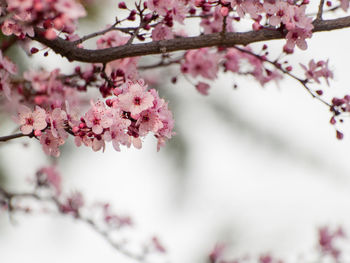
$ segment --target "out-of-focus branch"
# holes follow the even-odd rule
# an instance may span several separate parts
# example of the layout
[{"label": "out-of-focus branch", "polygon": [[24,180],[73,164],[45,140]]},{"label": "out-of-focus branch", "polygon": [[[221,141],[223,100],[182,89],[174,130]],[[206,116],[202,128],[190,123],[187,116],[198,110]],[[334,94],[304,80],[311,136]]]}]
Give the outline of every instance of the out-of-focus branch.
[{"label": "out-of-focus branch", "polygon": [[67,210],[67,205],[61,201],[56,195],[49,195],[41,196],[37,191],[29,192],[25,192],[21,193],[11,192],[0,186],[0,210],[3,209],[7,210],[11,214],[17,212],[31,212],[30,208],[26,207],[21,207],[20,205],[16,205],[15,201],[28,200],[34,200],[41,203],[51,204],[55,206],[59,214],[66,216],[70,216],[79,221],[84,223],[88,225],[97,233],[102,237],[115,249],[120,253],[138,262],[147,262],[146,257],[148,252],[147,249],[138,254],[126,249],[124,245],[113,240],[110,235],[110,231],[102,229],[96,221],[88,217],[83,215],[78,208],[72,208],[72,210]]}]

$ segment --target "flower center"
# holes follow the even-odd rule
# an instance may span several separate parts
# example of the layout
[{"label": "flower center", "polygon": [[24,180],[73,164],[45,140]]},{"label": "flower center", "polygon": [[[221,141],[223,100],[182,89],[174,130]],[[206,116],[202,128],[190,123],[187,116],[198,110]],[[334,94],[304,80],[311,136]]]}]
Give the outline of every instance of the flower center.
[{"label": "flower center", "polygon": [[33,118],[29,117],[31,118],[26,118],[26,124],[29,125],[33,125],[34,121]]},{"label": "flower center", "polygon": [[141,98],[139,97],[135,97],[134,100],[134,104],[136,105],[140,105],[141,103]]}]

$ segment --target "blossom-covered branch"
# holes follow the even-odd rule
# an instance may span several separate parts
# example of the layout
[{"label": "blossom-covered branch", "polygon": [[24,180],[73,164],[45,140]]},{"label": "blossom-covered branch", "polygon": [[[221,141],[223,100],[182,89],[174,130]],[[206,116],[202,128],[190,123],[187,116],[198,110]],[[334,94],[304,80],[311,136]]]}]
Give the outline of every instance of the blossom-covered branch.
[{"label": "blossom-covered branch", "polygon": [[[106,63],[118,59],[141,56],[167,53],[176,51],[187,50],[218,46],[231,47],[237,45],[246,45],[257,42],[281,39],[285,38],[286,32],[271,28],[264,28],[257,31],[252,31],[241,33],[237,33],[233,32],[206,34],[194,37],[181,37],[173,39],[154,41],[148,43],[130,44],[105,49],[93,50],[78,48],[75,44],[58,37],[52,40],[45,38],[43,30],[37,28],[35,31],[35,36],[31,38],[45,45],[50,48],[55,52],[65,57],[70,61],[78,61],[92,63]],[[350,27],[350,16],[329,20],[319,20],[314,22],[314,27],[313,32],[319,32],[330,31]]]},{"label": "blossom-covered branch", "polygon": [[[89,62],[88,67],[77,67],[74,72],[66,76],[60,74],[59,68],[49,73],[42,69],[40,74],[32,70],[25,71],[21,77],[15,64],[0,53],[1,92],[8,101],[15,100],[20,102],[14,114],[23,134],[39,139],[46,154],[58,157],[60,153],[59,147],[64,144],[69,135],[74,136],[76,146],[85,145],[96,151],[105,149],[105,142],[112,142],[115,149],[119,151],[120,145],[142,147],[142,138],[152,132],[158,141],[158,150],[174,133],[174,121],[167,102],[160,98],[156,90],[149,87],[141,77],[140,70],[177,65],[185,79],[194,78],[195,82],[190,80],[201,94],[207,95],[210,87],[206,80],[213,81],[217,78],[219,70],[236,74],[253,76],[262,86],[271,81],[279,81],[285,74],[299,81],[311,95],[330,107],[335,121],[343,113],[348,112],[348,107],[342,106],[348,101],[338,100],[331,103],[321,99],[317,92],[311,92],[305,81],[312,80],[319,84],[318,77],[324,77],[327,82],[332,75],[325,60],[319,60],[317,65],[307,70],[307,79],[303,80],[291,72],[293,67],[281,68],[282,61],[267,59],[267,51],[265,57],[248,54],[253,51],[247,44],[277,39],[286,39],[285,43],[281,49],[281,57],[293,54],[295,48],[308,49],[307,41],[315,32],[328,31],[350,27],[350,16],[323,20],[322,15],[324,2],[320,1],[317,15],[308,15],[305,10],[310,5],[309,1],[254,0],[250,1],[204,0],[158,0],[136,1],[132,7],[123,2],[119,2],[118,7],[122,12],[111,25],[107,25],[105,29],[80,37],[76,33],[77,20],[87,14],[80,2],[72,0],[60,0],[56,2],[44,0],[14,1],[4,1],[0,11],[3,17],[1,28],[3,34],[16,37],[20,40],[36,40],[71,61]],[[79,92],[86,92],[88,87],[99,88],[102,98],[92,100],[86,114],[78,113],[83,106],[79,99]],[[175,24],[183,24],[188,18],[197,19],[199,29],[197,35],[190,37],[188,32],[180,31],[175,28]],[[140,57],[152,54],[161,54],[161,62],[144,66],[139,65]],[[253,31],[239,31],[240,21],[244,18],[251,18]],[[96,49],[85,49],[83,45],[85,41],[96,37]],[[340,8],[347,13],[349,7],[349,0],[340,0]],[[246,60],[254,67],[253,71],[245,71],[241,62]],[[183,51],[175,59],[170,53],[175,51]],[[29,52],[34,55],[39,52],[38,48],[32,47]],[[135,26],[125,26],[125,22],[134,22]],[[269,62],[274,68],[265,67],[265,62]],[[177,76],[172,77],[172,82],[176,83]],[[50,52],[45,49],[44,57]]]}]

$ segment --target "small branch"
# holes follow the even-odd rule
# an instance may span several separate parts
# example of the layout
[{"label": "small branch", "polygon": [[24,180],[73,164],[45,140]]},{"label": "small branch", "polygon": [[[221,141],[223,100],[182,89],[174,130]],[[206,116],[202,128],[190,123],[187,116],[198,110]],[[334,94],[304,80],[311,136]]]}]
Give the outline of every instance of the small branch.
[{"label": "small branch", "polygon": [[96,37],[100,35],[104,35],[106,33],[115,29],[116,29],[115,27],[117,24],[117,22],[115,23],[111,26],[106,29],[93,33],[87,35],[75,41],[72,42],[76,45],[80,44],[89,39]]},{"label": "small branch", "polygon": [[320,0],[318,11],[317,15],[316,20],[322,20],[323,8],[324,4],[324,0]]},{"label": "small branch", "polygon": [[287,75],[300,83],[307,91],[312,97],[318,100],[322,103],[329,107],[332,107],[332,105],[318,96],[313,93],[307,85],[306,86],[307,81],[299,78],[288,71],[284,69],[276,62],[271,61],[256,54],[248,50],[243,49],[238,47],[233,47],[236,49],[240,51],[251,55],[257,58],[263,62],[266,62],[270,64],[283,73]]},{"label": "small branch", "polygon": [[222,34],[224,38],[226,31],[227,33],[227,14],[225,17],[224,15],[222,29]]},{"label": "small branch", "polygon": [[25,136],[30,137],[34,135],[32,134],[25,134],[20,133],[16,134],[5,136],[0,137],[0,142],[4,142],[14,139],[22,137],[27,137]]}]

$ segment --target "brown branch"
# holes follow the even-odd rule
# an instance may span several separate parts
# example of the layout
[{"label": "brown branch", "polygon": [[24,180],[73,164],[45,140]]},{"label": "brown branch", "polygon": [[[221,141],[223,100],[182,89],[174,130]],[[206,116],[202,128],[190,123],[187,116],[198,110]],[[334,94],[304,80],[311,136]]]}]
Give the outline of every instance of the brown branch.
[{"label": "brown branch", "polygon": [[[277,29],[264,28],[258,31],[252,31],[240,33],[226,32],[223,37],[222,33],[207,34],[194,37],[188,37],[144,43],[120,46],[111,48],[97,50],[93,50],[78,48],[74,43],[66,41],[59,37],[53,40],[49,40],[44,37],[42,29],[35,28],[35,36],[31,38],[47,46],[57,53],[65,57],[70,61],[78,61],[92,63],[107,63],[114,60],[129,57],[142,56],[156,54],[161,54],[165,52],[171,52],[183,50],[196,49],[205,47],[222,46],[231,47],[237,45],[245,45],[256,42],[280,39],[285,38],[285,33]],[[330,31],[350,27],[350,16],[329,20],[314,20],[314,32]]]},{"label": "brown branch", "polygon": [[318,11],[317,15],[316,20],[322,20],[323,8],[324,4],[324,0],[320,0]]},{"label": "brown branch", "polygon": [[34,135],[32,134],[25,134],[19,133],[17,134],[16,134],[5,136],[0,137],[0,142],[4,142],[14,139],[27,136],[29,137]]}]

